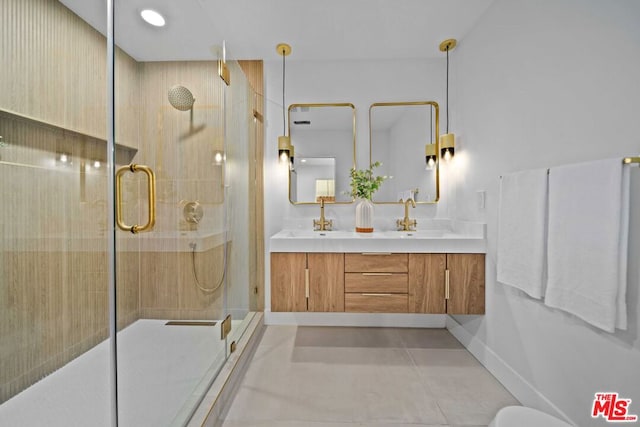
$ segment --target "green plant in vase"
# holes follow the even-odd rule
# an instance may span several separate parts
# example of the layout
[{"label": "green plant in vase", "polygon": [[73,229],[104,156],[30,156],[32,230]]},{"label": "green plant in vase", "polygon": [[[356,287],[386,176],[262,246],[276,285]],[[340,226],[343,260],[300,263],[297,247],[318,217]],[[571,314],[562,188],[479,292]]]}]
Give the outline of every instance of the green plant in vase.
[{"label": "green plant in vase", "polygon": [[350,169],[351,184],[351,196],[359,200],[356,206],[356,232],[373,232],[373,205],[371,201],[372,196],[380,187],[385,180],[389,178],[388,176],[374,176],[373,170],[382,164],[377,161],[369,166],[371,168],[358,170],[354,168]]},{"label": "green plant in vase", "polygon": [[359,169],[351,168],[350,173],[351,181],[350,185],[351,187],[351,191],[350,195],[354,198],[371,200],[372,196],[380,187],[385,180],[389,178],[388,176],[374,176],[373,169],[382,165],[378,160],[375,163],[371,164],[369,169]]}]

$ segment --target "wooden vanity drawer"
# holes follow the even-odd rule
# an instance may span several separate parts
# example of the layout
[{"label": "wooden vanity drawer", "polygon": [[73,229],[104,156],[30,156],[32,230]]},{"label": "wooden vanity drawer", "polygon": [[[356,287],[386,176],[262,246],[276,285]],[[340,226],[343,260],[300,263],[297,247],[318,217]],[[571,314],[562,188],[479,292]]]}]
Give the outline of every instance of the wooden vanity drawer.
[{"label": "wooden vanity drawer", "polygon": [[408,254],[367,253],[360,254],[358,253],[345,253],[345,272],[381,272],[404,273],[408,272]]},{"label": "wooden vanity drawer", "polygon": [[403,294],[363,293],[347,293],[345,296],[345,312],[352,312],[379,313],[404,313],[408,312],[408,294]]},{"label": "wooden vanity drawer", "polygon": [[345,273],[345,292],[366,293],[408,293],[408,274],[404,273]]}]

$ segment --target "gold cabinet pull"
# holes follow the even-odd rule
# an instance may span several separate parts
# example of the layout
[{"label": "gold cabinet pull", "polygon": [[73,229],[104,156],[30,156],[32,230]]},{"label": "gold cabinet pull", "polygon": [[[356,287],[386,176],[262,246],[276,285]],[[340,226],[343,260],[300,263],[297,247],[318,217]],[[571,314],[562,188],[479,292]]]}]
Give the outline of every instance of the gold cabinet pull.
[{"label": "gold cabinet pull", "polygon": [[361,253],[361,255],[366,256],[388,256],[392,255],[392,253],[382,252],[368,252],[364,253]]},{"label": "gold cabinet pull", "polygon": [[447,270],[445,270],[445,299],[448,300],[450,296],[450,272],[447,268]]},{"label": "gold cabinet pull", "polygon": [[310,294],[310,279],[309,268],[305,269],[305,297],[308,298],[309,298]]},{"label": "gold cabinet pull", "polygon": [[362,273],[363,276],[392,276],[392,273]]},{"label": "gold cabinet pull", "polygon": [[[116,222],[118,227],[124,231],[128,231],[134,234],[152,230],[155,224],[156,216],[155,206],[156,204],[155,175],[150,167],[143,165],[131,164],[119,168],[116,173]],[[142,172],[148,177],[148,220],[146,224],[141,226],[136,224],[131,226],[127,225],[123,222],[122,207],[122,176],[128,171],[133,173]]]},{"label": "gold cabinet pull", "polygon": [[365,296],[390,296],[393,294],[387,293],[363,293],[360,295]]}]

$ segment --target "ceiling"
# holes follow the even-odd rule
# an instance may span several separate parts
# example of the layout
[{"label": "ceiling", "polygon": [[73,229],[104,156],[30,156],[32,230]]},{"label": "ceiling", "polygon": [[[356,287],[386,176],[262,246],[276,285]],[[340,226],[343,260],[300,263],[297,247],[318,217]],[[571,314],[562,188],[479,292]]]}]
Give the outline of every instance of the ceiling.
[{"label": "ceiling", "polygon": [[[222,41],[226,39],[227,59],[279,59],[274,46],[281,42],[290,43],[293,52],[286,61],[309,60],[340,60],[407,59],[442,57],[438,49],[439,43],[448,38],[462,39],[494,0],[211,0],[115,0],[116,43],[138,61],[151,61],[213,59],[220,54]],[[106,0],[59,0],[104,35],[106,27]],[[139,13],[144,8],[156,9],[166,17],[167,25],[161,28],[152,27],[141,20]]]}]

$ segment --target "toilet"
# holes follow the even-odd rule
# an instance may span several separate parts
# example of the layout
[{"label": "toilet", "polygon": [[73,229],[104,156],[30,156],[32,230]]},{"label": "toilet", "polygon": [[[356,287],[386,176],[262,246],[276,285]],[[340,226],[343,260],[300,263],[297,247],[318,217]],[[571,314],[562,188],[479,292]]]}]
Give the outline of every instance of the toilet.
[{"label": "toilet", "polygon": [[495,417],[491,422],[488,427],[571,427],[571,425],[548,414],[531,408],[520,406],[508,406],[499,410]]}]

